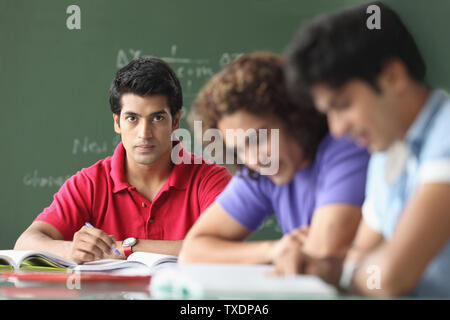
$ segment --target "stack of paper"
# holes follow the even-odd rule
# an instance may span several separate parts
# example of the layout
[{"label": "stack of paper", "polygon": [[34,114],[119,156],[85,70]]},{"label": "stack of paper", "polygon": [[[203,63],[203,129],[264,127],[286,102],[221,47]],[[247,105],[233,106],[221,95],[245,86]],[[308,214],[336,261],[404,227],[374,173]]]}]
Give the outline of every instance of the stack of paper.
[{"label": "stack of paper", "polygon": [[333,297],[337,295],[336,289],[319,278],[311,275],[283,276],[276,276],[270,273],[273,267],[268,265],[247,265],[225,264],[190,264],[186,265],[179,265],[162,270],[152,277],[150,288],[151,296],[155,298],[173,298],[177,299],[186,298],[256,298],[260,297],[271,298],[322,298]]}]

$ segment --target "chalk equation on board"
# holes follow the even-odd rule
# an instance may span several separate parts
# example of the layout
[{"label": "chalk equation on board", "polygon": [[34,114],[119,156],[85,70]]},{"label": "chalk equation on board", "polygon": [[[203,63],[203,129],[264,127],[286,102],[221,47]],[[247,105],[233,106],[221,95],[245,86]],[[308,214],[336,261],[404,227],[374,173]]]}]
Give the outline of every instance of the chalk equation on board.
[{"label": "chalk equation on board", "polygon": [[102,140],[104,141],[98,141],[85,135],[83,138],[74,138],[72,146],[72,155],[83,154],[111,154],[114,150],[117,145],[120,141],[120,135],[114,135],[111,141]]},{"label": "chalk equation on board", "polygon": [[[199,58],[181,57],[177,56],[178,50],[178,46],[175,44],[170,47],[170,54],[165,56],[160,56],[160,58],[169,63],[176,73],[182,83],[185,97],[194,97],[196,88],[194,84],[200,82],[204,82],[211,77],[223,67],[243,55],[245,53],[233,53],[227,52],[220,54],[220,56],[214,59],[206,58]],[[128,64],[131,61],[140,57],[150,56],[151,54],[147,53],[142,50],[135,49],[129,48],[131,49],[120,49],[117,54],[116,63],[116,68],[121,68]]]}]

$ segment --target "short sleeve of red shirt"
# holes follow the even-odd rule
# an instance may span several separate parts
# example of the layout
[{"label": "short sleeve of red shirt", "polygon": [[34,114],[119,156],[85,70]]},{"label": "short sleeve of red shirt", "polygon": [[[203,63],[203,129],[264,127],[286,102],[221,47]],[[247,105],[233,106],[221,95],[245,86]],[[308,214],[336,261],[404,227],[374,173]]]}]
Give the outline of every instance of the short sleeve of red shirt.
[{"label": "short sleeve of red shirt", "polygon": [[89,178],[81,171],[80,171],[65,182],[57,193],[53,196],[53,201],[50,206],[44,209],[42,213],[38,215],[35,221],[43,221],[48,223],[55,227],[67,241],[73,239],[73,234],[83,226],[86,221],[92,221],[90,214],[93,195],[93,185]]}]

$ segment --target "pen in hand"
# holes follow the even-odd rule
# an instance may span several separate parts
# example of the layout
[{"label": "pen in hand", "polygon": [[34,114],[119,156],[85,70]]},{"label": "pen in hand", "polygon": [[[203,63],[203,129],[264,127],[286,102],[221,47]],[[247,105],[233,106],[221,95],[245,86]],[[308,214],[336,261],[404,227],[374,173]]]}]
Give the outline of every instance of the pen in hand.
[{"label": "pen in hand", "polygon": [[[115,248],[112,248],[112,249],[116,254],[120,256],[121,255],[119,251]],[[88,222],[85,223],[86,226],[94,228],[93,225]]]}]

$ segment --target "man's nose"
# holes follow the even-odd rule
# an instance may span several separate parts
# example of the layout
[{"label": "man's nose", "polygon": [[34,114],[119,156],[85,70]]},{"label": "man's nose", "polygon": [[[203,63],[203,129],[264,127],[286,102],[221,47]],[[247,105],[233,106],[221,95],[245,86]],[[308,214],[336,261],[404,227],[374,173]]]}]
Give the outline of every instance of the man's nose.
[{"label": "man's nose", "polygon": [[145,139],[150,138],[153,136],[152,131],[152,126],[150,122],[146,121],[142,121],[139,127],[138,136],[140,138]]},{"label": "man's nose", "polygon": [[272,160],[271,158],[270,151],[265,144],[257,143],[253,146],[247,146],[245,154],[245,161],[247,166],[255,171],[259,171],[260,169],[270,165]]},{"label": "man's nose", "polygon": [[331,133],[334,137],[339,138],[340,138],[344,136],[349,132],[350,126],[349,122],[343,117],[334,112],[329,112],[328,117],[328,122]]}]

